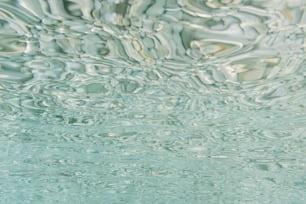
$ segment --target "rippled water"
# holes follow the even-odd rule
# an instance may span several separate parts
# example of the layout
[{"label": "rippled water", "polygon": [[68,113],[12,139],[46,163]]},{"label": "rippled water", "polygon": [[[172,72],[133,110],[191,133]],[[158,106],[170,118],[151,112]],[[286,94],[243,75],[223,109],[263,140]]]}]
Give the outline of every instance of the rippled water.
[{"label": "rippled water", "polygon": [[301,204],[306,203],[306,58],[305,54],[306,2],[301,0],[87,0],[0,0],[0,195],[1,203],[179,203],[273,203]]}]

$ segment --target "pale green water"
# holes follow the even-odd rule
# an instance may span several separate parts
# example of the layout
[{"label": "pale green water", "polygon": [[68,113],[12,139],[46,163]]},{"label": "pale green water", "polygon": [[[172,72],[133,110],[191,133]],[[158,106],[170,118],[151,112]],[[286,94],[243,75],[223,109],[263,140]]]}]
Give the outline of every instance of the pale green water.
[{"label": "pale green water", "polygon": [[306,204],[306,67],[305,58],[306,1],[302,0],[206,0],[0,0],[0,193],[0,203],[103,203],[110,204],[125,203],[171,204],[260,203]]}]

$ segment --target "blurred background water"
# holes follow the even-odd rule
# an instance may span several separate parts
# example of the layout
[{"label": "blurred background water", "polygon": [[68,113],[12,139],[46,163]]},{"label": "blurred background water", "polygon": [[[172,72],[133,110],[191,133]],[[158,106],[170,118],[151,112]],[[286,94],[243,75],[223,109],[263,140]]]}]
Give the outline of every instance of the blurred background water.
[{"label": "blurred background water", "polygon": [[306,4],[303,0],[65,0],[0,0],[0,203],[178,203],[275,203],[298,204],[306,203],[306,60],[305,52]]}]

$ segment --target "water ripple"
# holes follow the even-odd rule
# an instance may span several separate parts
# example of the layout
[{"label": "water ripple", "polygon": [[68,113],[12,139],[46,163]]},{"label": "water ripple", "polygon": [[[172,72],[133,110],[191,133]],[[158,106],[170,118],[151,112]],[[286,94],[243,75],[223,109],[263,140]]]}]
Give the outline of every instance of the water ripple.
[{"label": "water ripple", "polygon": [[160,0],[152,1],[130,0],[20,0],[16,1],[2,0],[0,6],[0,148],[0,196],[7,203],[34,202],[65,202],[98,203],[104,200],[108,203],[228,203],[305,203],[305,126],[306,122],[305,61],[305,28],[306,23],[305,2],[301,0],[252,0]]}]

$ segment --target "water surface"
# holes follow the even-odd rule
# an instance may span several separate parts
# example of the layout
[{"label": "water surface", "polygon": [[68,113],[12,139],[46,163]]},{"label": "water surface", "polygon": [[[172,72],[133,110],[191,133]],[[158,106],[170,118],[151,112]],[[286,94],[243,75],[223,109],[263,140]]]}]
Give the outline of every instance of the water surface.
[{"label": "water surface", "polygon": [[302,0],[118,0],[0,0],[0,203],[203,203],[276,203],[301,204],[306,203],[306,72],[305,51],[306,3]]}]

